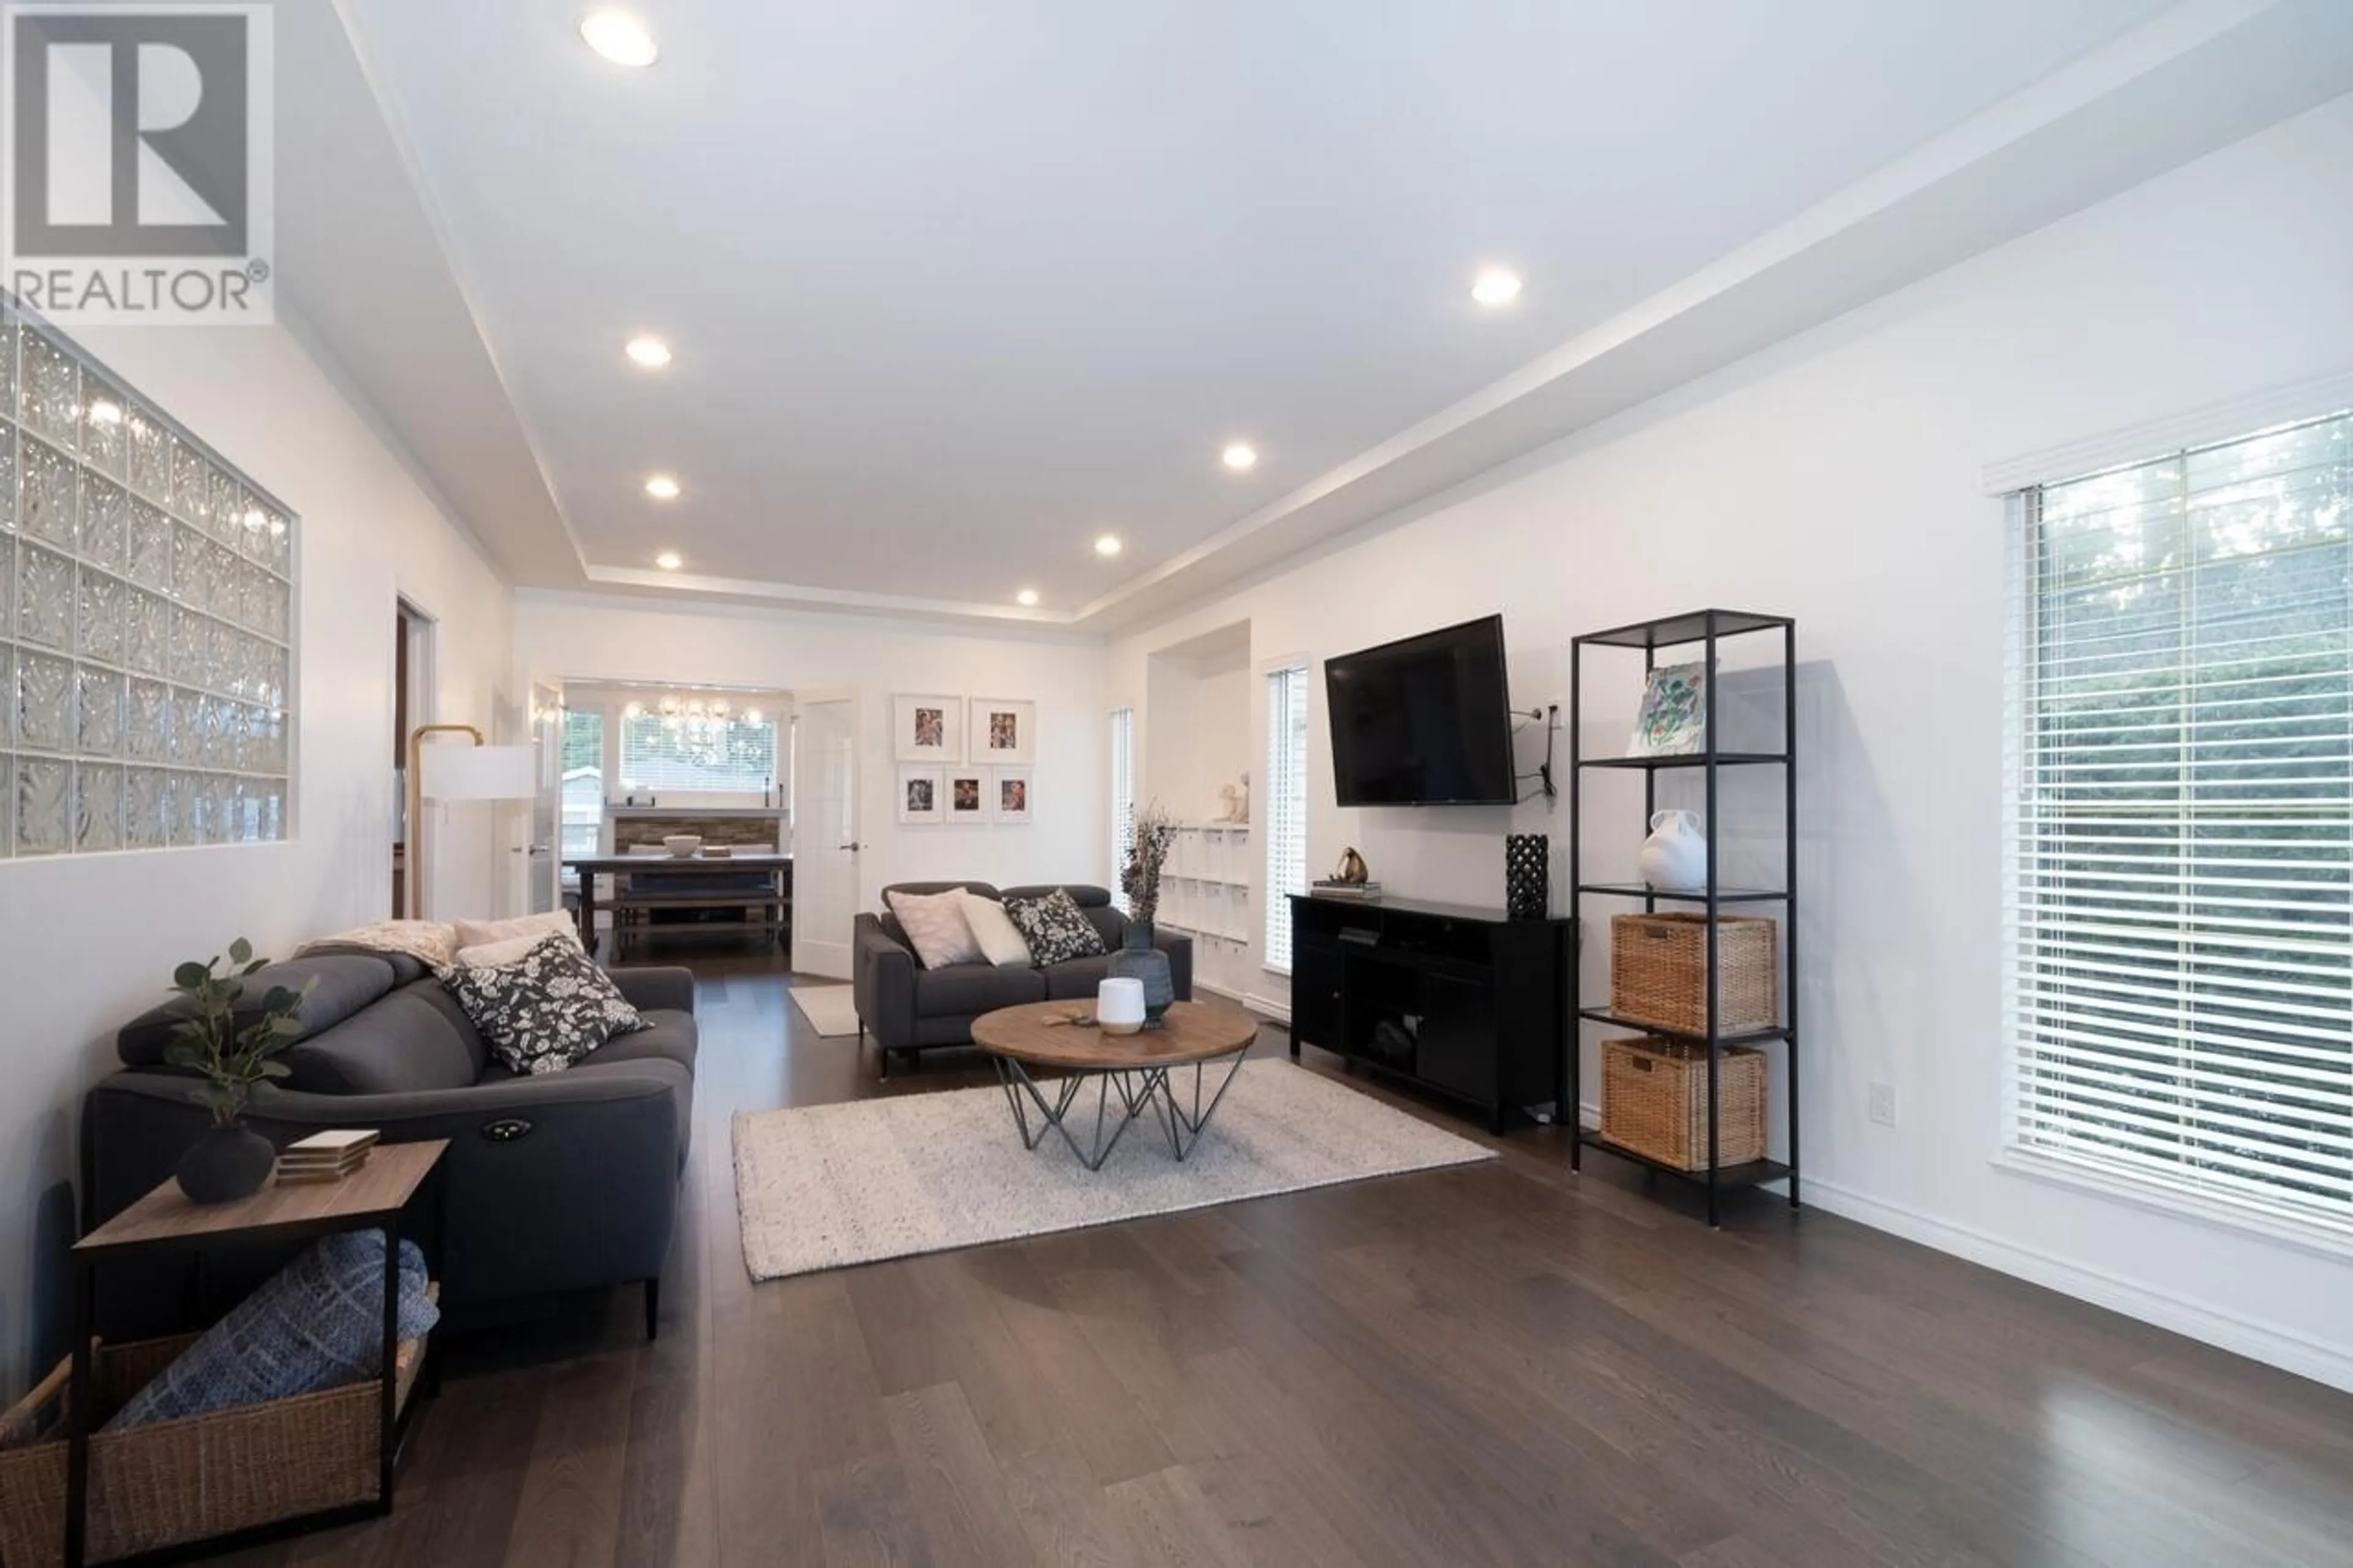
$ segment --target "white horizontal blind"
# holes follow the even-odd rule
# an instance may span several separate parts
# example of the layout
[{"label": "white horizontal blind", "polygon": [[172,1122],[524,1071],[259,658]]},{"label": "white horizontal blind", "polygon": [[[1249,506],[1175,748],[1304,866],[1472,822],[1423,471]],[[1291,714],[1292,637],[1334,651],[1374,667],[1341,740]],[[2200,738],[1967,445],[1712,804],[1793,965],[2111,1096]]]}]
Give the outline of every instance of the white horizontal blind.
[{"label": "white horizontal blind", "polygon": [[2013,536],[2007,974],[2014,1055],[2013,1141],[2021,1148],[2145,1183],[2335,1226],[2353,1225],[2353,416],[2341,415],[2020,494]]},{"label": "white horizontal blind", "polygon": [[1124,886],[1124,876],[1134,844],[1135,816],[1133,758],[1133,709],[1122,707],[1110,713],[1109,737],[1112,812],[1111,826],[1112,883],[1114,905],[1124,913],[1130,912],[1129,897]]},{"label": "white horizontal blind", "polygon": [[620,770],[624,788],[634,791],[758,793],[771,787],[777,777],[776,722],[767,716],[754,722],[737,715],[724,720],[697,720],[649,712],[622,720]]},{"label": "white horizontal blind", "polygon": [[1268,873],[1265,897],[1264,967],[1286,974],[1291,972],[1293,954],[1290,894],[1306,892],[1305,844],[1308,669],[1303,665],[1271,671],[1267,679],[1268,748],[1263,814]]}]

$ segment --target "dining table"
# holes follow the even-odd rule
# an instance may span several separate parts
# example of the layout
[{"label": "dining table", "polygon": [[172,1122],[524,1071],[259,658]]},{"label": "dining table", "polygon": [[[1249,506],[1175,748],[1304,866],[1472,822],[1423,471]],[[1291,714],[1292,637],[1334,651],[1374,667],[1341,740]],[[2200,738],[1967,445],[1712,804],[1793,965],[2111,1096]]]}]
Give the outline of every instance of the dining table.
[{"label": "dining table", "polygon": [[[707,909],[762,905],[779,928],[788,923],[793,856],[788,852],[675,855],[666,852],[659,855],[636,853],[568,857],[562,863],[578,875],[577,921],[583,947],[595,952],[596,913],[600,903],[596,885],[599,876],[612,875],[617,882],[608,905],[617,911],[634,909]],[[631,879],[659,877],[659,890],[631,890]],[[761,890],[745,890],[749,878],[762,879]]]}]

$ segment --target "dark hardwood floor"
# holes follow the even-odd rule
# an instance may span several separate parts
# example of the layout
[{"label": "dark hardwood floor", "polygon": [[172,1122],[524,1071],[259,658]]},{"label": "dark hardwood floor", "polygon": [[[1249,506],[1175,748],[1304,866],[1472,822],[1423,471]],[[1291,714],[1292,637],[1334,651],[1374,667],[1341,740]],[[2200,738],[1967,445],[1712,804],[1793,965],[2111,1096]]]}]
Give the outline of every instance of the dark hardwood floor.
[{"label": "dark hardwood floor", "polygon": [[448,1342],[445,1387],[415,1432],[393,1518],[247,1554],[249,1563],[621,1564],[1681,1564],[1687,1568],[1809,1568],[1834,1564],[2353,1564],[2353,1398],[1837,1219],[1750,1194],[1716,1234],[1607,1159],[1573,1178],[1554,1135],[1514,1134],[1501,1162],[754,1286],[739,1253],[728,1133],[731,1112],[987,1082],[973,1058],[877,1084],[871,1050],[807,1031],[772,959],[701,960],[702,1043],[685,1225],[666,1287],[659,1342],[644,1344],[636,1291],[597,1293],[538,1321]]}]

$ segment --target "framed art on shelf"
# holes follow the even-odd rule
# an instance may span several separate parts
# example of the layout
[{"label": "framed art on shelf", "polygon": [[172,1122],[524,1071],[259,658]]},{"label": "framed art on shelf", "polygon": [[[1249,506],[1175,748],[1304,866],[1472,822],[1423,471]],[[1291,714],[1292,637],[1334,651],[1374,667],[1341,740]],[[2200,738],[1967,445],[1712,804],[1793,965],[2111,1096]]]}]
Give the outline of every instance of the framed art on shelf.
[{"label": "framed art on shelf", "polygon": [[950,822],[986,822],[989,778],[986,770],[950,768],[946,775],[945,815]]},{"label": "framed art on shelf", "polygon": [[972,739],[970,760],[976,764],[1028,764],[1036,762],[1036,703],[1029,700],[974,698],[969,702],[968,727]]},{"label": "framed art on shelf", "polygon": [[939,767],[902,765],[898,771],[898,799],[897,820],[901,825],[934,825],[944,821],[944,771]]},{"label": "framed art on shelf", "polygon": [[1704,695],[1707,672],[1704,663],[1692,663],[1655,668],[1651,672],[1628,752],[1629,757],[1694,755],[1706,750]]},{"label": "framed art on shelf", "polygon": [[998,767],[993,771],[991,803],[994,820],[1001,824],[1028,825],[1031,819],[1031,768],[1023,767]]},{"label": "framed art on shelf", "polygon": [[938,763],[950,764],[963,760],[964,702],[959,698],[941,696],[894,695],[892,700],[892,730],[893,761],[903,763]]}]

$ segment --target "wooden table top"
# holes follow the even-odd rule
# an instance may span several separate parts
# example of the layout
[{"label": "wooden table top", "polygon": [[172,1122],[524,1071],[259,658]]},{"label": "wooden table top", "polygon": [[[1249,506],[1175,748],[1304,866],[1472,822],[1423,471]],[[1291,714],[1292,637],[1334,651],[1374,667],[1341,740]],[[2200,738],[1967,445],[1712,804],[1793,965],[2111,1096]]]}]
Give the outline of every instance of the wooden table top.
[{"label": "wooden table top", "polygon": [[175,1181],[169,1178],[75,1245],[74,1252],[90,1252],[347,1219],[355,1221],[400,1210],[417,1189],[448,1146],[447,1140],[373,1145],[366,1163],[339,1182],[280,1184],[274,1178],[248,1197],[219,1205],[197,1205],[184,1194]]},{"label": "wooden table top", "polygon": [[563,866],[598,873],[617,872],[723,872],[728,869],[770,871],[791,866],[794,857],[788,852],[758,854],[736,853],[723,857],[622,854],[564,857]]},{"label": "wooden table top", "polygon": [[1123,1037],[1108,1036],[1093,1025],[1074,1025],[1068,1020],[1093,1016],[1092,999],[1074,998],[1020,1005],[983,1015],[971,1025],[974,1042],[992,1053],[1035,1065],[1085,1070],[1117,1070],[1189,1064],[1224,1057],[1247,1048],[1257,1037],[1258,1021],[1246,1012],[1187,1001],[1173,1002],[1161,1028]]}]

